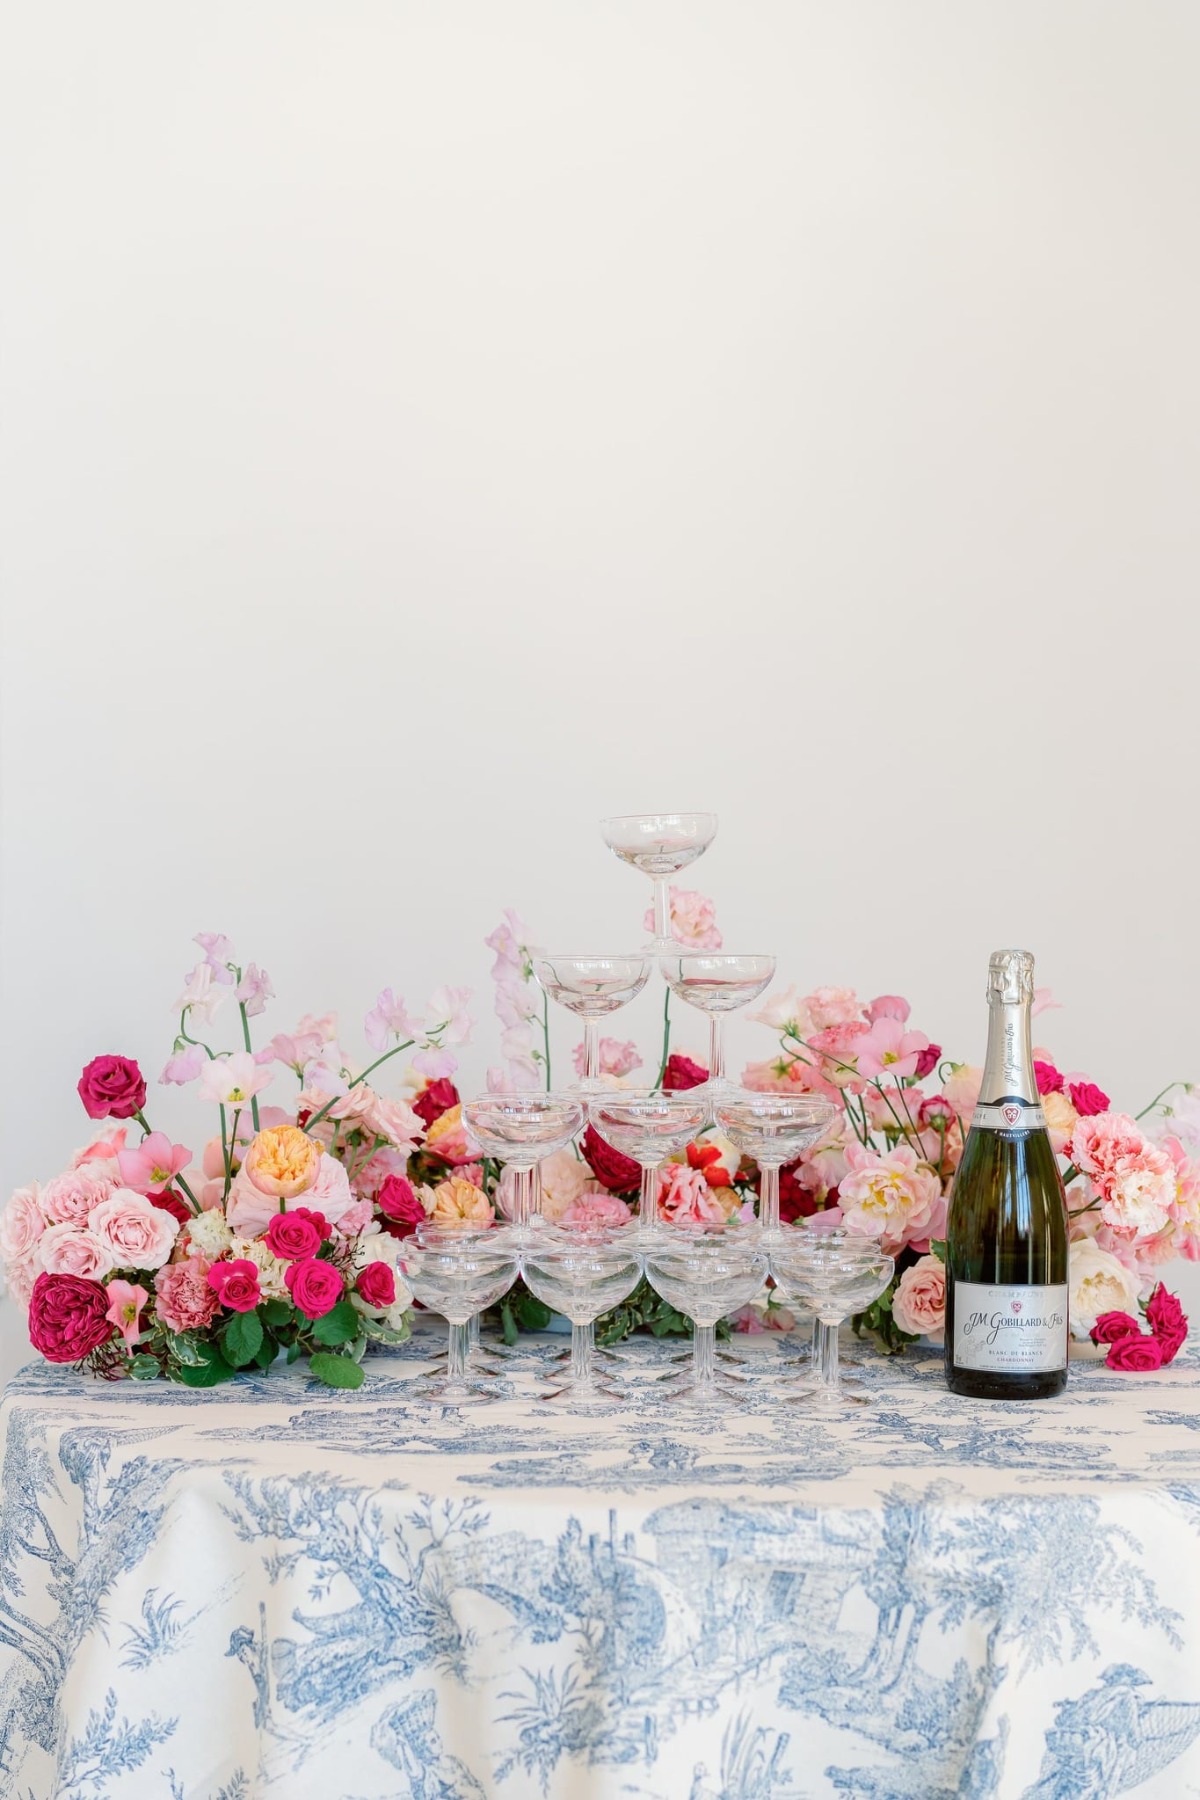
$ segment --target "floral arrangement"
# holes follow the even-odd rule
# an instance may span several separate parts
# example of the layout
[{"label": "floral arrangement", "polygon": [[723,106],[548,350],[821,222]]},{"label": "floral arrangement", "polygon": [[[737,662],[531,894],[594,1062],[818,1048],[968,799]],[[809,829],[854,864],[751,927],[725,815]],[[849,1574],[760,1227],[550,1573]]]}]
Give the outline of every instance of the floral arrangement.
[{"label": "floral arrangement", "polygon": [[[451,1222],[489,1208],[462,1131],[453,1048],[471,1035],[467,990],[438,989],[422,1017],[410,1016],[402,999],[384,989],[364,1024],[373,1057],[364,1068],[339,1047],[335,1017],[307,1018],[255,1051],[251,1024],[274,995],[270,980],[253,964],[241,967],[227,938],[203,933],[196,940],[203,953],[179,997],[179,1032],[159,1082],[194,1087],[207,1116],[199,1158],[148,1122],[146,1081],[136,1061],[120,1055],[98,1055],[83,1071],[77,1088],[86,1113],[101,1129],[53,1179],[17,1189],[0,1217],[0,1254],[9,1291],[27,1310],[31,1343],[49,1361],[78,1364],[105,1378],[170,1379],[209,1388],[247,1367],[266,1371],[282,1352],[290,1363],[305,1354],[313,1376],[336,1388],[358,1387],[367,1346],[402,1342],[408,1336],[411,1295],[403,1279],[402,1240],[428,1215]],[[407,1097],[386,1097],[370,1079],[384,1063],[411,1049]],[[238,1047],[214,1048],[205,1030],[228,1001],[238,1022]],[[281,1074],[299,1084],[286,1107],[259,1099]]]}]

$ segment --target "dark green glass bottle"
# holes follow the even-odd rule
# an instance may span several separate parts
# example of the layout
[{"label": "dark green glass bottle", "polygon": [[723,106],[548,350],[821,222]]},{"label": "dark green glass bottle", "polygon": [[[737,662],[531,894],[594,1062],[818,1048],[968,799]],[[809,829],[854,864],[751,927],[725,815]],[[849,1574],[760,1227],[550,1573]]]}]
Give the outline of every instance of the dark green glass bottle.
[{"label": "dark green glass bottle", "polygon": [[1061,1178],[1045,1124],[1033,1068],[1030,1024],[1033,995],[1033,957],[1026,951],[1004,950],[989,958],[989,1044],[979,1100],[954,1183],[947,1223],[945,1364],[948,1384],[956,1394],[989,1399],[1039,1399],[1061,1393],[1067,1379],[1068,1305],[1067,1210]]}]

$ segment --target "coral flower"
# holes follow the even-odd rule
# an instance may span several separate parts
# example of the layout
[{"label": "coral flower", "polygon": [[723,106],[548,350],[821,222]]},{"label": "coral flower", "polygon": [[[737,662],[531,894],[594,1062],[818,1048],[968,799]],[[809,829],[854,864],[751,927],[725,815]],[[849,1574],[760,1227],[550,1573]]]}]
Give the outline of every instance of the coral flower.
[{"label": "coral flower", "polygon": [[262,1130],[253,1140],[243,1162],[243,1173],[260,1192],[283,1198],[291,1198],[307,1190],[317,1177],[322,1147],[297,1126],[283,1125]]}]

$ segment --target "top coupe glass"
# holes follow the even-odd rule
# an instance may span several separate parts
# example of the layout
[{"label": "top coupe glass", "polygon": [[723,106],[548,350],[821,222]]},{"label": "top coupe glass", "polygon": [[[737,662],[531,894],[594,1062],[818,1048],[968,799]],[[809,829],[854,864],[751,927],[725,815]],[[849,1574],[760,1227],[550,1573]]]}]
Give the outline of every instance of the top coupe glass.
[{"label": "top coupe glass", "polygon": [[646,948],[655,954],[667,953],[676,945],[671,933],[668,878],[692,864],[707,848],[717,833],[717,815],[705,812],[674,812],[611,816],[600,821],[605,843],[620,859],[650,876],[653,882],[654,934]]}]

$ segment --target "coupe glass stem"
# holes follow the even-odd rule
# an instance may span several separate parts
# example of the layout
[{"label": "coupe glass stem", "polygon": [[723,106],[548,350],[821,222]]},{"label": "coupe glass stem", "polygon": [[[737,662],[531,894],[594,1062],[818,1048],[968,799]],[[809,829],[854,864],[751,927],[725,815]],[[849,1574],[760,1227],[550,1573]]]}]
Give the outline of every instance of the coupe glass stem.
[{"label": "coupe glass stem", "polygon": [[466,1385],[468,1346],[468,1324],[450,1322],[448,1334],[448,1356],[446,1389],[447,1393],[464,1389]]},{"label": "coupe glass stem", "polygon": [[659,1164],[642,1165],[638,1214],[639,1218],[639,1232],[642,1237],[649,1236],[657,1222],[657,1202],[659,1182]]},{"label": "coupe glass stem", "polygon": [[765,1164],[760,1161],[761,1179],[760,1204],[760,1225],[764,1230],[775,1231],[779,1229],[779,1163]]},{"label": "coupe glass stem", "polygon": [[534,1182],[534,1168],[526,1163],[514,1166],[513,1191],[513,1223],[519,1231],[528,1229],[532,1205]]},{"label": "coupe glass stem", "polygon": [[472,1356],[479,1350],[480,1336],[480,1315],[477,1313],[472,1316],[467,1327],[467,1349],[468,1357]]},{"label": "coupe glass stem", "polygon": [[695,1386],[702,1390],[711,1390],[715,1385],[715,1324],[701,1325],[694,1322],[693,1353],[693,1376]]},{"label": "coupe glass stem", "polygon": [[840,1399],[840,1376],[838,1322],[819,1321],[819,1357],[824,1400],[828,1404],[837,1404]]},{"label": "coupe glass stem", "polygon": [[659,944],[666,944],[672,942],[668,881],[667,877],[655,877],[653,883],[654,937]]},{"label": "coupe glass stem", "polygon": [[722,1014],[714,1013],[710,1015],[709,1037],[710,1035],[709,1083],[725,1082],[724,1031],[724,1018]]},{"label": "coupe glass stem", "polygon": [[594,1327],[590,1320],[585,1324],[572,1322],[570,1374],[573,1384],[591,1385],[594,1373],[592,1353],[594,1345]]},{"label": "coupe glass stem", "polygon": [[590,1086],[598,1086],[600,1074],[598,1038],[598,1023],[593,1017],[584,1017],[585,1049],[584,1082]]}]

